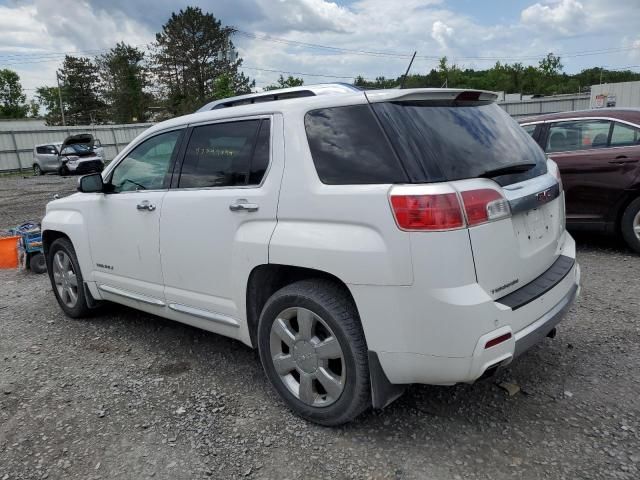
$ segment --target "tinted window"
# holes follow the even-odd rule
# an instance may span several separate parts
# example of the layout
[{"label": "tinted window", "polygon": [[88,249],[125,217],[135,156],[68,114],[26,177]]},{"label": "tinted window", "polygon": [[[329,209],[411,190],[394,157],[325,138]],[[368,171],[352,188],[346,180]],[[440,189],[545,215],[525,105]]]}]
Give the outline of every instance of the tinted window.
[{"label": "tinted window", "polygon": [[370,184],[407,182],[407,177],[379,127],[368,104],[355,106],[337,107],[317,110],[307,113],[305,117],[305,128],[310,149],[317,172],[321,181],[326,184]]},{"label": "tinted window", "polygon": [[49,155],[53,154],[57,154],[56,148],[50,145],[48,146],[40,146],[36,147],[36,152],[39,154],[49,154]]},{"label": "tinted window", "polygon": [[187,147],[178,187],[181,188],[197,188],[254,185],[259,184],[266,170],[269,160],[269,145],[270,121],[249,120],[236,122],[212,124],[194,128]]},{"label": "tinted window", "polygon": [[390,102],[374,104],[374,108],[395,147],[406,164],[413,163],[423,170],[412,181],[444,181],[478,177],[488,172],[523,164],[533,164],[532,168],[516,175],[502,175],[494,180],[503,185],[525,180],[546,172],[546,158],[539,146],[510,116],[495,103],[475,102]]},{"label": "tinted window", "polygon": [[610,146],[625,146],[636,145],[640,144],[640,130],[631,126],[615,122],[613,127],[611,139]]},{"label": "tinted window", "polygon": [[178,130],[158,135],[146,140],[131,151],[124,160],[120,162],[113,172],[111,182],[114,192],[156,189],[167,188],[170,180],[170,167],[172,158],[182,132]]},{"label": "tinted window", "polygon": [[574,121],[557,123],[550,126],[547,142],[546,152],[556,152],[580,150],[595,148],[602,148],[607,146],[610,126],[610,122],[603,120],[584,120],[580,121]]},{"label": "tinted window", "polygon": [[526,133],[533,137],[534,134],[537,126],[536,124],[532,124],[530,125],[526,125],[522,126]]}]

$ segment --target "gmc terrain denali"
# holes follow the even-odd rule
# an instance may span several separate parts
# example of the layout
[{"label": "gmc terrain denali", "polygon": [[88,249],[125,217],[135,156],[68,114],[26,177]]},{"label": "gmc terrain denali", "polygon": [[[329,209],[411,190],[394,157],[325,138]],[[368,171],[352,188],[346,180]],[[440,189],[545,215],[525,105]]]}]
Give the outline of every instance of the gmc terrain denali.
[{"label": "gmc terrain denali", "polygon": [[212,102],[196,113],[157,124],[138,137],[101,173],[81,177],[77,194],[49,203],[43,225],[44,244],[53,291],[62,309],[71,317],[83,317],[102,301],[112,301],[240,340],[258,350],[268,379],[289,407],[304,418],[329,426],[348,422],[369,407],[381,408],[401,394],[405,385],[415,383],[445,385],[474,381],[507,364],[553,330],[578,293],[580,276],[573,239],[564,229],[564,197],[557,167],[522,128],[494,103],[495,95],[489,92],[436,89],[361,91],[350,86],[334,84],[271,91]]}]

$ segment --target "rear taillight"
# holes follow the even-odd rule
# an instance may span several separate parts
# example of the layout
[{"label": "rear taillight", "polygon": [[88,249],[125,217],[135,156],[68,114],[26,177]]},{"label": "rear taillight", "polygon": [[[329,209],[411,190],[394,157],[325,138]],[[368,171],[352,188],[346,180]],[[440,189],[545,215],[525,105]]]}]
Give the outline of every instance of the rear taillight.
[{"label": "rear taillight", "polygon": [[491,189],[479,189],[460,192],[461,194],[468,225],[471,226],[506,217],[510,215],[510,209],[507,201],[498,191]]},{"label": "rear taillight", "polygon": [[464,226],[464,220],[456,193],[441,193],[443,194],[419,195],[391,195],[391,204],[397,224],[401,229],[410,230],[447,230],[460,228]]},{"label": "rear taillight", "polygon": [[509,204],[499,191],[489,188],[466,190],[459,193],[452,188],[441,184],[432,186],[401,186],[393,188],[390,195],[390,201],[393,213],[397,224],[401,229],[411,231],[438,231],[459,229],[468,226],[473,226],[510,216]]},{"label": "rear taillight", "polygon": [[556,163],[549,159],[549,163],[553,163],[552,164],[549,169],[551,174],[555,177],[558,182],[561,193],[563,189],[563,185],[559,168]]}]

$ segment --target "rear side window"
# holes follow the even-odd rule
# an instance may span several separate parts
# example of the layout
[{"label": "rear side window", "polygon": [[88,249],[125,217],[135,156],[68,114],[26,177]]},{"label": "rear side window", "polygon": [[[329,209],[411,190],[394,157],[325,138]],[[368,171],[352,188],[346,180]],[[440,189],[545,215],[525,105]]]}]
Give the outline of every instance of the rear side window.
[{"label": "rear side window", "polygon": [[54,146],[50,145],[46,146],[40,146],[36,147],[36,152],[39,154],[47,154],[51,155],[52,154],[56,154],[57,152]]},{"label": "rear side window", "polygon": [[269,162],[269,154],[270,120],[248,120],[225,123],[218,123],[194,128],[187,146],[179,182],[178,188],[200,188],[257,185],[261,182]]},{"label": "rear side window", "polygon": [[326,108],[308,112],[305,117],[305,128],[311,153],[319,178],[323,183],[332,185],[353,184],[381,184],[407,182],[407,176],[387,141],[368,105],[356,105],[352,106]]},{"label": "rear side window", "polygon": [[[413,182],[432,182],[474,178],[485,175],[490,176],[503,185],[525,180],[546,173],[546,158],[540,147],[523,128],[495,103],[477,102],[443,102],[422,101],[418,102],[394,102],[374,103],[373,107],[398,153],[411,172]],[[524,164],[532,164],[531,168],[518,174],[489,175],[489,173]]]},{"label": "rear side window", "polygon": [[616,122],[615,121],[609,146],[615,147],[636,145],[640,144],[640,130],[634,127]]},{"label": "rear side window", "polygon": [[581,120],[577,121],[571,121],[552,124],[549,129],[546,152],[559,152],[580,150],[607,147],[610,127],[611,123],[605,120]]},{"label": "rear side window", "polygon": [[529,124],[531,125],[526,125],[522,126],[526,133],[533,137],[537,126],[536,124]]}]

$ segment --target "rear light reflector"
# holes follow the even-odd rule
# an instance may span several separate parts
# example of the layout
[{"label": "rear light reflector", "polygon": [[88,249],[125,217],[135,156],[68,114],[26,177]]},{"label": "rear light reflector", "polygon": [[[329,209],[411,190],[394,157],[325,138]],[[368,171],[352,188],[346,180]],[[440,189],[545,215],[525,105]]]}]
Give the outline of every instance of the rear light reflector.
[{"label": "rear light reflector", "polygon": [[426,231],[455,229],[464,227],[464,220],[456,193],[438,193],[436,194],[414,195],[391,195],[391,205],[398,226],[404,230],[413,230]]},{"label": "rear light reflector", "polygon": [[488,341],[485,346],[485,349],[487,349],[504,342],[508,340],[512,337],[512,335],[509,331],[508,333],[502,335]]},{"label": "rear light reflector", "polygon": [[461,192],[461,195],[467,219],[468,225],[472,226],[505,217],[510,216],[510,208],[508,202],[498,191],[491,189],[478,189]]}]

